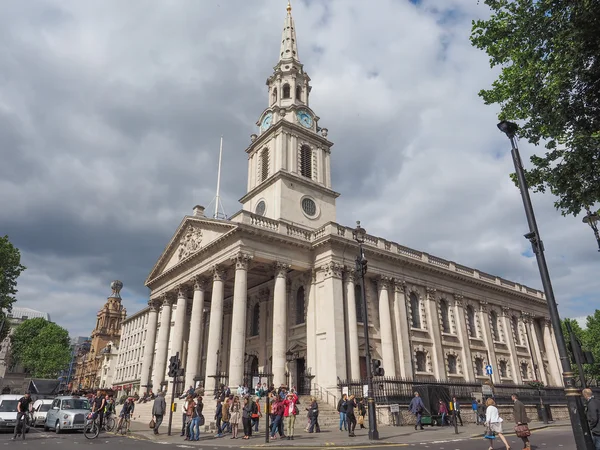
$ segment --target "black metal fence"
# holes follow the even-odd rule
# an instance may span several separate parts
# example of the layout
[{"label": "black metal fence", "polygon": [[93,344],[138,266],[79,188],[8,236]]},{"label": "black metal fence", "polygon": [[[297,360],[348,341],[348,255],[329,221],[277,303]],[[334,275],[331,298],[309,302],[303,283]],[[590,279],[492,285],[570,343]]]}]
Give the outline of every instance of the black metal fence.
[{"label": "black metal fence", "polygon": [[[375,403],[382,404],[409,404],[414,395],[415,386],[432,385],[444,387],[448,389],[450,396],[456,397],[461,403],[471,403],[476,393],[481,396],[482,390],[482,382],[476,382],[437,380],[426,378],[407,379],[386,377],[374,377],[373,382]],[[547,387],[540,389],[527,385],[505,384],[498,384],[493,387],[494,398],[498,404],[511,404],[511,395],[515,392],[524,403],[539,403],[540,397],[543,399],[544,403],[558,405],[567,403],[563,387]],[[353,394],[357,397],[363,397],[366,391],[367,379],[341,381],[338,386],[341,391],[347,386],[349,394]],[[596,395],[600,395],[599,388]]]}]

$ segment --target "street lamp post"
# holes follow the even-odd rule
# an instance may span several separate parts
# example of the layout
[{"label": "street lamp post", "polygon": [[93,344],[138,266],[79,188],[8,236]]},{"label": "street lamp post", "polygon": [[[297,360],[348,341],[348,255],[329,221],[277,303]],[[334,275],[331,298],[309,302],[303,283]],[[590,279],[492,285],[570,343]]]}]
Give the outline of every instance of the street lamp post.
[{"label": "street lamp post", "polygon": [[363,245],[365,241],[366,234],[366,230],[360,226],[360,221],[357,221],[357,225],[353,233],[353,237],[359,245],[359,254],[356,260],[356,268],[360,275],[361,282],[362,296],[363,321],[365,340],[365,347],[368,393],[367,391],[368,403],[368,412],[369,428],[368,435],[370,440],[379,440],[379,435],[377,427],[377,423],[373,384],[373,371],[371,361],[371,355],[369,335],[369,325],[367,304],[365,278],[365,274],[367,270],[367,261],[364,255]]},{"label": "street lamp post", "polygon": [[597,223],[600,222],[600,217],[598,213],[593,213],[587,208],[587,214],[583,218],[583,222],[588,224],[592,229],[598,244],[599,250],[600,253],[600,235]]},{"label": "street lamp post", "polygon": [[594,446],[589,429],[580,393],[576,386],[562,330],[559,314],[547,265],[544,254],[544,247],[539,233],[519,152],[516,142],[516,133],[518,126],[512,122],[502,121],[497,126],[509,138],[512,148],[511,152],[529,228],[529,232],[525,236],[531,243],[533,251],[536,257],[543,287],[548,305],[550,317],[555,336],[563,373],[563,379],[571,423],[577,450],[594,450]]}]

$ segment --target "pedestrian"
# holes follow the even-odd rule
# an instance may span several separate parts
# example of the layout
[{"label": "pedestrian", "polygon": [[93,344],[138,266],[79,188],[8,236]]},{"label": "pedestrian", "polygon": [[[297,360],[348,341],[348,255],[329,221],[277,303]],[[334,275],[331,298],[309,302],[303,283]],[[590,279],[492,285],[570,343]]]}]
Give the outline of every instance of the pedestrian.
[{"label": "pedestrian", "polygon": [[518,399],[518,396],[515,392],[511,397],[514,403],[513,410],[513,415],[516,425],[515,430],[516,436],[522,439],[524,447],[524,449],[530,448],[529,437],[531,433],[528,427],[528,423],[530,420],[527,416],[525,405]]},{"label": "pedestrian", "polygon": [[476,425],[479,425],[480,421],[479,419],[478,408],[478,401],[474,398],[472,401],[472,410],[476,420]]},{"label": "pedestrian", "polygon": [[19,399],[17,403],[17,414],[13,437],[11,439],[16,441],[17,434],[21,420],[23,420],[23,423],[20,428],[20,431],[24,437],[26,433],[25,424],[25,415],[32,410],[33,399],[28,391],[24,396]]},{"label": "pedestrian", "polygon": [[294,429],[296,417],[299,411],[296,405],[298,399],[296,395],[292,393],[289,393],[286,398],[283,402],[284,408],[285,426],[286,430],[287,440],[294,440]]},{"label": "pedestrian", "polygon": [[242,439],[248,440],[252,435],[252,413],[254,407],[254,403],[250,399],[248,396],[244,396],[242,411],[242,421],[244,432],[244,436]]},{"label": "pedestrian", "polygon": [[272,439],[276,439],[275,433],[278,432],[280,438],[286,437],[283,431],[283,421],[284,407],[283,403],[280,399],[276,393],[273,393],[271,402],[271,418],[272,422],[270,435]]},{"label": "pedestrian", "polygon": [[456,421],[457,419],[460,423],[460,426],[463,426],[463,422],[461,417],[461,413],[460,404],[455,396],[452,399],[453,407],[454,412],[455,410],[456,417]]},{"label": "pedestrian", "polygon": [[360,429],[365,429],[364,422],[366,414],[365,399],[361,398],[358,404],[358,411],[357,422],[359,426],[360,424]]},{"label": "pedestrian", "polygon": [[354,433],[357,422],[355,414],[355,409],[357,406],[355,399],[355,397],[352,393],[347,400],[346,405],[346,418],[348,427],[349,437],[355,437],[355,433]]},{"label": "pedestrian", "polygon": [[222,407],[222,403],[220,398],[217,399],[217,404],[216,406],[214,419],[215,419],[217,430],[217,434],[214,436],[218,438],[223,437],[222,430],[222,416],[223,412]]},{"label": "pedestrian", "polygon": [[347,432],[346,410],[346,408],[347,394],[343,394],[341,399],[338,402],[337,406],[337,410],[339,414],[339,430],[342,431],[342,425],[345,432],[346,430]]},{"label": "pedestrian", "polygon": [[423,413],[425,409],[425,406],[418,392],[414,392],[414,396],[410,403],[409,408],[409,412],[411,412],[416,418],[415,431],[419,426],[422,431],[424,428],[421,421]]},{"label": "pedestrian", "polygon": [[262,416],[262,414],[259,401],[261,401],[260,400],[258,396],[254,402],[254,406],[252,414],[252,426],[254,427],[254,431],[257,432],[259,431],[259,420]]},{"label": "pedestrian", "polygon": [[155,423],[154,430],[154,434],[157,435],[159,434],[158,430],[163,420],[164,415],[166,411],[166,402],[164,396],[164,392],[160,391],[158,395],[154,401],[152,411],[153,419]]},{"label": "pedestrian", "polygon": [[596,450],[600,450],[600,400],[596,399],[595,398],[591,389],[585,388],[582,393],[585,400],[586,401],[587,419],[594,444]]},{"label": "pedestrian", "polygon": [[[501,439],[505,446],[507,450],[510,450],[510,447],[506,439],[503,434],[502,424],[503,420],[499,415],[494,399],[488,398],[486,402],[486,423],[487,431],[486,435],[490,435],[490,433],[494,433]],[[493,450],[493,445],[494,439],[489,439],[490,444],[490,450]]]},{"label": "pedestrian", "polygon": [[441,426],[446,426],[447,422],[448,408],[445,402],[443,402],[440,398],[438,406],[438,412],[441,416]]},{"label": "pedestrian", "polygon": [[231,431],[230,418],[230,411],[229,411],[231,403],[229,397],[228,398],[227,396],[222,404],[222,427],[221,425],[222,433],[224,434]]},{"label": "pedestrian", "polygon": [[239,424],[241,421],[241,407],[239,397],[235,396],[230,406],[229,411],[230,417],[229,417],[232,433],[231,439],[237,439],[238,433]]},{"label": "pedestrian", "polygon": [[307,407],[308,415],[310,419],[310,424],[308,430],[309,433],[314,433],[312,432],[320,433],[320,426],[318,422],[318,418],[319,412],[318,405],[317,401],[315,397],[311,397],[311,404]]},{"label": "pedestrian", "polygon": [[185,440],[191,440],[191,425],[193,417],[196,404],[192,395],[187,395],[185,405],[186,414],[184,418],[183,418],[185,426]]},{"label": "pedestrian", "polygon": [[189,428],[189,441],[198,441],[200,433],[200,422],[202,414],[203,406],[202,401],[202,397],[198,397],[194,400],[196,401],[192,400],[191,418]]},{"label": "pedestrian", "polygon": [[191,396],[187,395],[185,401],[181,403],[182,422],[182,426],[180,435],[181,437],[185,436],[187,438],[184,440],[188,440],[188,425],[189,427],[188,418],[188,409],[189,403],[192,398]]},{"label": "pedestrian", "polygon": [[104,412],[106,404],[106,399],[104,395],[98,390],[93,403],[91,413],[97,413],[98,417],[98,425],[101,432],[102,430],[104,416]]}]

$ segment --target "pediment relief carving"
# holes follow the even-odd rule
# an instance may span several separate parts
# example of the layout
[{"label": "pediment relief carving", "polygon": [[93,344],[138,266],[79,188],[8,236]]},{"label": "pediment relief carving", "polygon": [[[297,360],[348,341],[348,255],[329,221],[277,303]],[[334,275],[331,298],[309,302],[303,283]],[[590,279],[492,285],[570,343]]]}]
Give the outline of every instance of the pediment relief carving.
[{"label": "pediment relief carving", "polygon": [[178,249],[178,259],[181,260],[186,258],[199,250],[200,250],[203,236],[202,229],[191,224],[188,224],[187,228],[180,241]]}]

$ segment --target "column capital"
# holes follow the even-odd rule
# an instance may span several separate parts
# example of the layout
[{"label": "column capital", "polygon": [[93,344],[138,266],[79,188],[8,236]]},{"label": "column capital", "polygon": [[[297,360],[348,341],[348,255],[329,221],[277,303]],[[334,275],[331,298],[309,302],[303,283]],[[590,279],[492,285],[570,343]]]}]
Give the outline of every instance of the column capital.
[{"label": "column capital", "polygon": [[400,293],[405,293],[406,286],[406,282],[405,281],[400,279],[394,278],[393,281],[393,285],[395,292]]},{"label": "column capital", "polygon": [[549,328],[553,327],[552,326],[552,323],[550,318],[548,317],[543,317],[543,323]]},{"label": "column capital", "polygon": [[205,278],[200,276],[196,276],[194,279],[194,291],[204,291],[206,287],[206,280]]},{"label": "column capital", "polygon": [[480,310],[480,311],[485,313],[486,312],[488,311],[489,303],[489,302],[483,300],[479,302]]},{"label": "column capital", "polygon": [[377,278],[377,284],[379,289],[382,290],[388,290],[393,282],[393,278],[388,276],[382,275],[378,275]]},{"label": "column capital", "polygon": [[291,266],[289,264],[277,261],[273,264],[273,266],[275,273],[275,277],[277,278],[281,277],[285,278],[287,275],[287,273]]},{"label": "column capital", "polygon": [[350,266],[344,266],[344,272],[346,275],[346,281],[354,283],[356,280],[358,275],[355,268]]},{"label": "column capital", "polygon": [[221,267],[217,265],[215,265],[211,267],[211,271],[213,275],[213,281],[219,281],[224,282],[226,277],[226,271]]},{"label": "column capital", "polygon": [[325,272],[325,277],[327,278],[331,277],[342,278],[343,268],[343,266],[333,261],[331,261],[321,266],[321,270]]},{"label": "column capital", "polygon": [[162,302],[162,306],[168,306],[170,307],[173,302],[174,297],[172,293],[170,292],[169,292],[162,294],[160,297],[160,301]]},{"label": "column capital", "polygon": [[181,284],[177,286],[177,299],[186,299],[187,297],[187,287],[185,284]]},{"label": "column capital", "polygon": [[160,307],[161,303],[161,300],[156,298],[150,298],[148,302],[148,306],[150,307],[150,311],[153,312],[157,312]]},{"label": "column capital", "polygon": [[463,307],[464,303],[464,296],[461,294],[455,294],[457,293],[453,294],[453,295],[456,306],[461,307]]},{"label": "column capital", "polygon": [[521,311],[521,320],[525,323],[527,324],[531,322],[532,316],[531,314],[525,311]]},{"label": "column capital", "polygon": [[248,267],[250,263],[253,258],[252,255],[247,254],[247,253],[240,252],[231,258],[231,260],[234,264],[236,270],[240,269],[241,270],[248,270]]},{"label": "column capital", "polygon": [[427,295],[430,300],[435,300],[435,295],[437,291],[437,289],[429,287],[427,287],[426,290]]},{"label": "column capital", "polygon": [[508,317],[510,312],[510,307],[506,306],[502,306],[502,315]]}]

